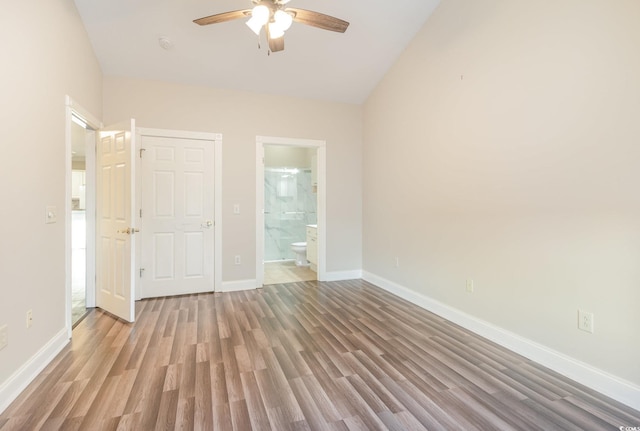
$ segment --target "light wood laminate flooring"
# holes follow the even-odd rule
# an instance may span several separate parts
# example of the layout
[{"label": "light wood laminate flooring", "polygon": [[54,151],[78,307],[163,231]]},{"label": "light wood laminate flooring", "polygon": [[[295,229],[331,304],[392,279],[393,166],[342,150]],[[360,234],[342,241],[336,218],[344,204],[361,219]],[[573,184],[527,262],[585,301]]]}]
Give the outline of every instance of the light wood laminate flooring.
[{"label": "light wood laminate flooring", "polygon": [[282,284],[294,282],[317,280],[317,274],[307,266],[305,267],[300,267],[296,266],[295,261],[287,260],[282,260],[284,261],[265,262],[264,267],[264,285]]},{"label": "light wood laminate flooring", "polygon": [[0,430],[169,430],[178,429],[219,430],[601,430],[640,426],[640,413],[617,403],[361,280],[330,283],[308,282],[269,286],[260,290],[152,299],[137,302],[137,323],[128,325],[99,310],[92,311],[73,331],[73,340],[0,417]]}]

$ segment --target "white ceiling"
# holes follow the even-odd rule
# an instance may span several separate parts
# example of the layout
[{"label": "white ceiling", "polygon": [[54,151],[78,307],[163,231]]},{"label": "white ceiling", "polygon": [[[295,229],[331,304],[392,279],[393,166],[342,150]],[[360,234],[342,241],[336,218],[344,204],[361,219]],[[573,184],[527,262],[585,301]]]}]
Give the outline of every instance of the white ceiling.
[{"label": "white ceiling", "polygon": [[[258,39],[244,23],[244,19],[200,27],[192,22],[196,18],[229,11],[252,8],[251,0],[75,0],[76,4],[105,75],[117,75],[231,89],[361,104],[432,13],[440,0],[349,1],[345,0],[292,0],[287,6],[312,10],[337,17],[351,23],[345,34],[341,34],[295,23],[285,34],[285,50],[268,56],[266,42],[258,49]],[[170,50],[161,49],[158,39],[162,36],[168,37],[174,45]]]}]

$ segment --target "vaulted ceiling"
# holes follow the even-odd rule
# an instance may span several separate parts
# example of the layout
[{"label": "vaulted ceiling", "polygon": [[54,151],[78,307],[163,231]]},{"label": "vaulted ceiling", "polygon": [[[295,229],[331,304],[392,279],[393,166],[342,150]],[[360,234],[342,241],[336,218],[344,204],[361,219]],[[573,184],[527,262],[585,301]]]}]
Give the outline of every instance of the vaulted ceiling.
[{"label": "vaulted ceiling", "polygon": [[[351,23],[344,35],[296,23],[285,33],[285,51],[269,54],[264,36],[258,50],[258,38],[244,23],[245,19],[205,26],[196,25],[191,21],[201,17],[234,10],[249,9],[253,6],[250,0],[74,0],[77,6],[104,74],[133,77],[256,92],[351,103],[362,103],[429,17],[440,0],[349,1],[343,0],[292,0],[287,6],[315,11],[334,16]],[[161,47],[159,41],[161,37],[168,39],[173,47],[167,50]]]}]

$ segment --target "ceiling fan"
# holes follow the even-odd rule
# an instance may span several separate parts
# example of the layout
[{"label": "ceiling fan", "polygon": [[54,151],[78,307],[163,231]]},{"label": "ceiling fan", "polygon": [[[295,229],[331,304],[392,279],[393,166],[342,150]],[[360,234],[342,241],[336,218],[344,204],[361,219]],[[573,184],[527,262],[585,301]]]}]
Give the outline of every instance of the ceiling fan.
[{"label": "ceiling fan", "polygon": [[293,21],[330,31],[344,33],[349,25],[346,21],[318,12],[284,6],[291,0],[251,0],[255,7],[248,9],[226,12],[200,18],[192,22],[201,25],[215,24],[242,18],[250,17],[246,24],[258,37],[264,26],[266,34],[270,52],[276,52],[284,50],[284,32],[290,28]]}]

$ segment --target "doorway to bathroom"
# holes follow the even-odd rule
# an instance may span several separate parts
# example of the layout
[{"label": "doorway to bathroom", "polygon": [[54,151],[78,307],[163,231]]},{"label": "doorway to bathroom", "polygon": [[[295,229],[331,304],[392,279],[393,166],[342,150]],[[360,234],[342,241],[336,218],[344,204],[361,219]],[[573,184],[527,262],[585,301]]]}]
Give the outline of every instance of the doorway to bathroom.
[{"label": "doorway to bathroom", "polygon": [[258,141],[257,198],[257,280],[258,286],[315,280],[322,280],[324,276],[324,266],[325,168],[325,149],[323,141],[317,141],[259,137]]}]

